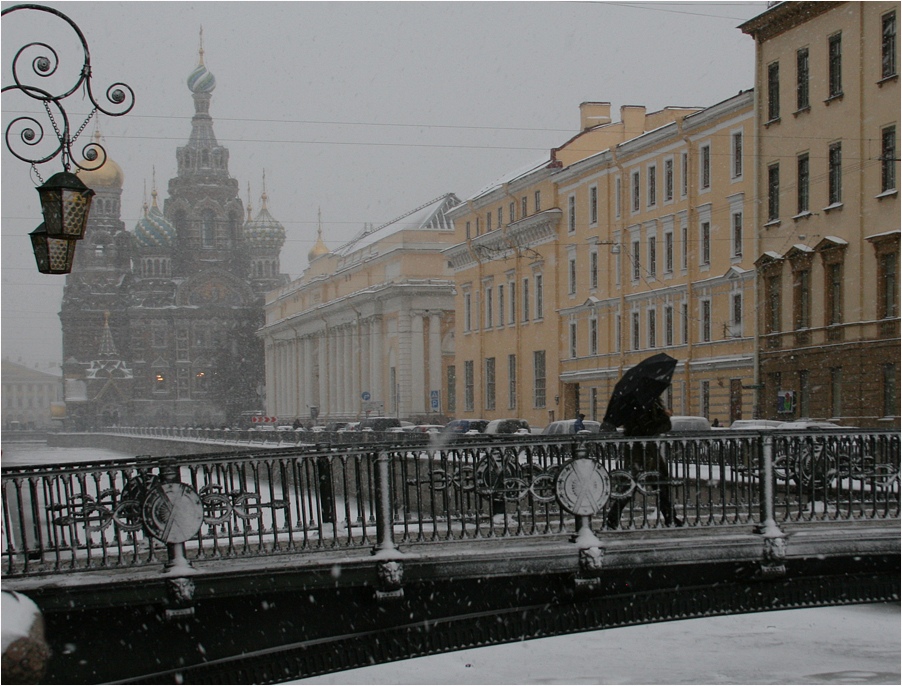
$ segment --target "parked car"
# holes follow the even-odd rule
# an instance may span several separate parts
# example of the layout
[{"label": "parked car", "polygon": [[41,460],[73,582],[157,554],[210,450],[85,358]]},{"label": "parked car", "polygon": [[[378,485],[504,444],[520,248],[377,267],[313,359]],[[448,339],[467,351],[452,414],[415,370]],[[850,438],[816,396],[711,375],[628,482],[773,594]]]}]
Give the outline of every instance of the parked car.
[{"label": "parked car", "polygon": [[482,419],[455,419],[446,424],[442,433],[461,434],[470,434],[483,433],[489,421]]},{"label": "parked car", "polygon": [[[546,426],[542,432],[543,435],[548,435],[571,434],[576,433],[574,427],[576,420],[573,419],[555,421]],[[585,427],[584,433],[601,433],[601,423],[596,421],[588,420],[584,420],[583,423]]]},{"label": "parked car", "polygon": [[744,420],[739,419],[733,422],[729,428],[735,430],[752,430],[773,429],[780,428],[785,422],[777,420],[754,419]]},{"label": "parked car", "polygon": [[489,421],[483,433],[490,435],[497,435],[525,433],[531,433],[530,426],[527,420],[523,419],[498,419]]},{"label": "parked car", "polygon": [[402,421],[396,417],[368,417],[360,422],[359,430],[364,431],[369,430],[379,432],[386,432],[393,428],[402,428]]},{"label": "parked car", "polygon": [[417,425],[412,428],[412,431],[416,433],[423,433],[436,434],[441,432],[445,428],[444,425],[428,424],[420,424],[422,425]]},{"label": "parked car", "polygon": [[798,430],[821,429],[847,429],[854,427],[843,426],[830,422],[826,421],[808,420],[802,419],[794,421],[783,422],[779,429]]},{"label": "parked car", "polygon": [[701,416],[695,416],[675,415],[670,417],[671,423],[671,432],[689,432],[710,431],[712,428],[710,421],[705,417]]}]

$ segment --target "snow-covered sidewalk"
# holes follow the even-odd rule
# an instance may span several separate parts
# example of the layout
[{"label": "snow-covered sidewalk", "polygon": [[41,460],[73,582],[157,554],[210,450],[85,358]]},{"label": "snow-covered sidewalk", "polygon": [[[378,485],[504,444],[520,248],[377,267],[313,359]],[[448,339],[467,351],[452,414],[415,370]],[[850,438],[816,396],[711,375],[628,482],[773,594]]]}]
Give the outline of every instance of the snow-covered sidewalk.
[{"label": "snow-covered sidewalk", "polygon": [[468,650],[345,671],[287,683],[296,684],[717,684],[900,684],[900,607],[898,603],[803,609],[694,619],[605,630]]}]

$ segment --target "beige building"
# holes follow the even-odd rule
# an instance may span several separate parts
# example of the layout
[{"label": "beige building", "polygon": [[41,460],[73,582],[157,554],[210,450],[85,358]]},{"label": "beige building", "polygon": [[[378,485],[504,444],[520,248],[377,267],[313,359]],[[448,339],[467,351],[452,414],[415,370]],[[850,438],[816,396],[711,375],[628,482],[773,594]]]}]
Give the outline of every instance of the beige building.
[{"label": "beige building", "polygon": [[865,427],[899,427],[900,332],[899,325],[899,256],[900,222],[897,133],[900,109],[898,40],[899,2],[783,2],[740,27],[756,40],[757,194],[760,199],[756,223],[759,313],[760,410],[763,416],[782,419],[806,417]]},{"label": "beige building", "polygon": [[53,412],[62,413],[62,383],[61,376],[48,373],[3,359],[2,364],[2,425],[4,430],[15,429],[36,429],[59,428],[59,424],[53,423]]},{"label": "beige building", "polygon": [[265,343],[266,377],[266,413],[290,422],[294,419],[347,420],[384,415],[427,420],[444,418],[448,402],[442,386],[454,354],[454,288],[442,250],[454,242],[453,226],[446,214],[461,201],[448,193],[380,227],[368,227],[346,244],[331,251],[323,244],[321,228],[316,244],[309,254],[310,264],[301,277],[266,296],[265,324],[259,333]]},{"label": "beige building", "polygon": [[455,382],[449,388],[457,416],[493,418],[517,415],[538,427],[581,411],[594,420],[602,418],[612,387],[625,368],[662,349],[681,360],[670,401],[676,412],[735,418],[751,412],[751,394],[742,387],[752,385],[754,341],[751,320],[754,293],[753,242],[745,223],[752,197],[752,173],[746,173],[748,147],[753,131],[752,93],[747,92],[709,109],[669,108],[648,114],[643,107],[621,107],[621,122],[611,122],[608,103],[582,103],[581,132],[532,166],[488,187],[451,212],[460,243],[446,251],[457,285]]}]

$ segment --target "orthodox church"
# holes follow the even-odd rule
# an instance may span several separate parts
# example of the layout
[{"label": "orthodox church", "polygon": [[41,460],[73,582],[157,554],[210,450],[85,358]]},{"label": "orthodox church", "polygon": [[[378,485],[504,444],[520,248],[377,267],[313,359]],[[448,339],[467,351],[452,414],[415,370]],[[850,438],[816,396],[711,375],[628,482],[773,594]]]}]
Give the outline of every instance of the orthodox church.
[{"label": "orthodox church", "polygon": [[131,232],[120,218],[124,173],[112,158],[96,171],[78,173],[84,183],[95,191],[87,233],[77,252],[72,272],[67,278],[60,315],[63,335],[63,367],[68,424],[73,428],[90,428],[113,424],[150,425],[220,425],[230,423],[243,411],[263,408],[264,350],[255,333],[263,323],[265,293],[288,282],[288,276],[280,272],[279,256],[285,240],[285,229],[269,212],[264,184],[260,210],[255,216],[241,204],[238,181],[228,175],[229,150],[217,143],[209,108],[217,81],[204,64],[202,42],[198,65],[186,80],[195,108],[188,143],[176,149],[177,175],[169,180],[168,193],[160,208],[155,180],[150,203]]}]

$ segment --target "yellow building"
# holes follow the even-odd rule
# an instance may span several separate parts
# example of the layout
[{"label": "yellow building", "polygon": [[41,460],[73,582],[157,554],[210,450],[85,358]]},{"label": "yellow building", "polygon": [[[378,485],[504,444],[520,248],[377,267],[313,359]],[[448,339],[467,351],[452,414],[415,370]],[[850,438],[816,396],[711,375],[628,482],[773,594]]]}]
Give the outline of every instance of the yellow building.
[{"label": "yellow building", "polygon": [[15,429],[45,429],[58,426],[53,423],[53,413],[62,407],[62,381],[60,376],[48,373],[3,359],[2,364],[2,425],[4,430]]},{"label": "yellow building", "polygon": [[266,386],[266,414],[284,419],[355,420],[367,416],[388,415],[403,418],[439,419],[447,408],[442,392],[446,370],[454,355],[454,287],[441,251],[454,241],[454,232],[446,213],[461,201],[448,193],[380,227],[365,227],[352,241],[330,252],[324,244],[320,227],[317,243],[309,254],[310,264],[301,277],[266,296],[265,323],[259,333],[265,342]]},{"label": "yellow building", "polygon": [[736,418],[752,408],[742,387],[752,385],[754,341],[750,315],[753,305],[752,239],[745,222],[752,193],[752,175],[746,172],[747,145],[753,130],[752,93],[748,92],[710,109],[668,108],[651,114],[636,106],[621,107],[621,122],[611,122],[608,103],[582,103],[581,132],[538,162],[486,188],[451,212],[459,243],[446,251],[457,285],[455,382],[448,391],[455,400],[456,417],[522,417],[537,427],[582,411],[593,419],[602,417],[613,385],[624,369],[657,350],[667,350],[681,361],[670,402],[677,412]]},{"label": "yellow building", "polygon": [[898,49],[899,2],[781,2],[740,27],[756,40],[757,140],[758,247],[759,321],[760,407],[763,416],[783,419],[803,417],[826,419],[850,425],[899,427],[900,332],[899,325],[899,257],[900,223],[897,133],[900,108]]},{"label": "yellow building", "polygon": [[679,361],[666,401],[675,414],[702,415],[723,424],[752,415],[754,399],[754,261],[752,140],[754,132],[753,91],[747,91],[704,110],[681,110],[675,120],[556,172],[554,178],[563,215],[556,297],[559,331],[561,412],[569,418],[580,412],[601,421],[614,385],[625,370],[651,354],[665,352]]}]

